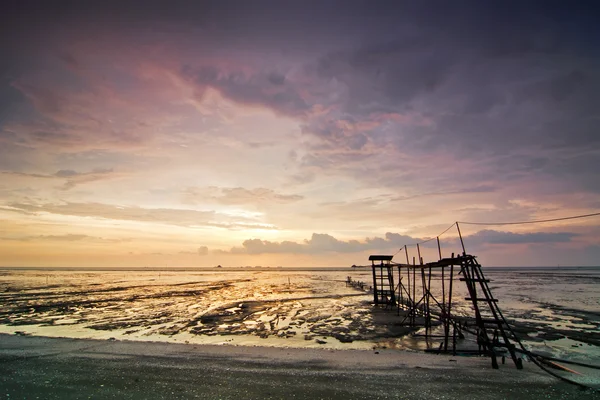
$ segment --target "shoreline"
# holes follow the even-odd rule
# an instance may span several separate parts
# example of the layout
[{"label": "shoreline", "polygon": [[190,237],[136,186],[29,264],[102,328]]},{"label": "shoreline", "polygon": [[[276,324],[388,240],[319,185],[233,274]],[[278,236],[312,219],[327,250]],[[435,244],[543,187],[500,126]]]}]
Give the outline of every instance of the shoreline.
[{"label": "shoreline", "polygon": [[[25,272],[5,275],[0,283],[0,290],[7,308],[0,314],[0,333],[19,333],[39,336],[150,341],[164,341],[177,343],[254,345],[263,346],[373,349],[378,348],[414,349],[437,348],[437,343],[419,340],[419,326],[413,328],[401,325],[396,313],[372,306],[372,297],[345,284],[344,273],[290,273],[286,271],[266,274],[258,271],[233,273],[229,276],[214,277],[209,273],[172,273],[164,275],[146,272],[129,276],[121,273],[99,273],[81,270],[76,274],[61,272],[53,275]],[[514,278],[513,274],[494,277],[503,300],[512,326],[529,350],[555,357],[597,364],[600,359],[598,328],[598,314],[589,302],[580,304],[576,293],[565,291],[559,295],[574,299],[564,304],[555,304],[542,294],[520,294],[516,297],[508,290]],[[454,312],[470,311],[457,292]],[[468,337],[459,346],[465,350],[475,346],[474,338]],[[536,285],[540,281],[525,279],[523,285]],[[549,280],[543,287],[552,287],[556,280]],[[573,284],[582,284],[578,274]]]},{"label": "shoreline", "polygon": [[225,345],[209,345],[86,339],[55,338],[0,334],[0,393],[10,398],[34,398],[36,393],[42,398],[85,398],[91,397],[148,398],[307,398],[339,399],[368,398],[452,398],[465,397],[486,399],[511,398],[537,398],[600,399],[600,393],[581,390],[547,375],[531,363],[525,363],[524,370],[517,370],[509,361],[498,370],[491,369],[489,358],[426,354],[421,352],[385,349],[373,350],[344,350]]}]

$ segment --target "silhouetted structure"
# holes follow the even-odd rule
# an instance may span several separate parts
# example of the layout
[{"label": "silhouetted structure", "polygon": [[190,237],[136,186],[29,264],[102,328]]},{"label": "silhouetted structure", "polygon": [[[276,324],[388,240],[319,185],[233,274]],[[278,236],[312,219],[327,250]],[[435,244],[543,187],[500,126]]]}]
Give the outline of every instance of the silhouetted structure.
[{"label": "silhouetted structure", "polygon": [[[493,367],[498,368],[497,356],[502,349],[507,350],[518,369],[522,368],[521,359],[516,356],[514,343],[518,343],[518,339],[504,318],[488,285],[490,281],[485,278],[480,265],[474,256],[465,254],[455,257],[453,253],[451,258],[441,258],[437,261],[424,264],[417,244],[419,259],[418,265],[414,257],[410,263],[406,246],[406,263],[392,263],[393,255],[370,255],[373,280],[373,297],[375,305],[383,305],[387,308],[396,308],[398,315],[403,317],[400,323],[412,326],[424,326],[426,339],[437,338],[443,339],[437,351],[456,353],[457,337],[464,337],[463,332],[468,332],[476,336],[479,353],[486,354],[491,357]],[[453,315],[453,289],[457,279],[465,284],[474,312],[472,316]],[[433,335],[431,324],[437,320],[443,329],[441,334]],[[432,289],[432,276],[442,284]],[[399,280],[395,285],[394,274]]]},{"label": "silhouetted structure", "polygon": [[371,255],[368,260],[372,262],[373,286],[374,303],[377,305],[382,304],[394,306],[396,303],[395,290],[393,274],[393,269],[391,262],[393,256],[385,255]]}]

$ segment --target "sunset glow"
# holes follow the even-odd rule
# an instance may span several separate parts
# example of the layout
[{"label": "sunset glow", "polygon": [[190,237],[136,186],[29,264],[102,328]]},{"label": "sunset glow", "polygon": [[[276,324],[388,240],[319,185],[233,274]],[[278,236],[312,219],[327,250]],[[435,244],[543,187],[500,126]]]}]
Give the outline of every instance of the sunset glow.
[{"label": "sunset glow", "polygon": [[[9,266],[299,266],[346,266],[366,263],[369,253],[395,254],[400,247],[438,235],[455,221],[494,222],[526,221],[600,212],[600,111],[599,27],[583,10],[510,6],[498,10],[478,2],[466,12],[452,8],[452,2],[399,2],[252,2],[232,1],[116,3],[94,2],[23,2],[8,7],[2,12],[0,90],[0,265]],[[600,260],[600,217],[558,222],[510,226],[461,226],[467,247],[485,265],[598,265]],[[443,236],[444,252],[459,252],[455,229]],[[435,259],[438,249],[424,248]]]}]

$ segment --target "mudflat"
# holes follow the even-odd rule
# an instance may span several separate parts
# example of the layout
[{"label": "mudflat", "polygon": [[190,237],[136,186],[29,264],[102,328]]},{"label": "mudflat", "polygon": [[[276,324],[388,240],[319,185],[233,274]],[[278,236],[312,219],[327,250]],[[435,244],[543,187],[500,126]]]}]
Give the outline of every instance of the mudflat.
[{"label": "mudflat", "polygon": [[344,350],[215,345],[202,345],[106,340],[51,338],[28,336],[0,335],[0,397],[10,399],[81,399],[85,398],[154,399],[365,399],[465,399],[600,399],[600,393],[581,389],[548,376],[531,363],[527,363],[522,371],[507,362],[497,370],[492,369],[488,357],[456,357],[387,349],[373,350]]}]

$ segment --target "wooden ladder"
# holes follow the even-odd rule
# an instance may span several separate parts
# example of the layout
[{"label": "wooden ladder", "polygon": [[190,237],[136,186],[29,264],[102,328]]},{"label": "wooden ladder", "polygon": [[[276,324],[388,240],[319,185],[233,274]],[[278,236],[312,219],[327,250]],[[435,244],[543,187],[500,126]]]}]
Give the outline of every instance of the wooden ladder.
[{"label": "wooden ladder", "polygon": [[395,288],[393,274],[393,266],[381,263],[382,264],[376,264],[372,266],[373,270],[374,285],[373,290],[375,304],[383,304],[387,306],[396,306]]},{"label": "wooden ladder", "polygon": [[490,280],[485,278],[480,264],[476,261],[474,256],[466,255],[462,263],[460,272],[463,276],[459,281],[464,281],[467,287],[469,295],[466,299],[472,302],[475,312],[477,331],[477,342],[480,350],[491,356],[493,369],[498,367],[496,348],[506,348],[510,354],[517,369],[523,369],[522,360],[516,356],[514,343],[518,343],[518,339],[502,314],[498,306],[498,300],[493,297],[489,285]]}]

